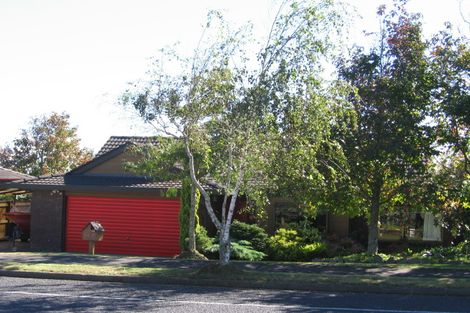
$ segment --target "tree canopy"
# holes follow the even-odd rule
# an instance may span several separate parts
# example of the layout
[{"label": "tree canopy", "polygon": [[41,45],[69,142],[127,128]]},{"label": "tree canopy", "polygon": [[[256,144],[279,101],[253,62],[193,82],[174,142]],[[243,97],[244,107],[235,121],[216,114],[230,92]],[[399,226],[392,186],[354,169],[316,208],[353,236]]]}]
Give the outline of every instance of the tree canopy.
[{"label": "tree canopy", "polygon": [[[167,52],[164,59],[157,60],[151,72],[151,79],[143,86],[134,85],[134,90],[124,94],[123,102],[136,108],[145,121],[153,123],[161,133],[181,138],[184,143],[192,181],[200,191],[211,219],[219,232],[220,262],[225,265],[230,259],[230,228],[237,198],[241,193],[261,204],[267,188],[273,186],[272,171],[276,156],[288,151],[291,158],[297,158],[305,151],[309,156],[316,151],[329,127],[328,113],[333,112],[327,107],[334,102],[326,100],[318,77],[321,69],[320,61],[330,50],[331,40],[328,35],[336,31],[339,23],[338,13],[331,2],[284,1],[275,20],[267,43],[254,58],[250,58],[245,47],[248,32],[246,26],[234,31],[230,30],[218,13],[211,12],[202,40],[191,58],[183,58]],[[194,152],[196,148],[208,152],[208,177],[201,177],[196,171]],[[208,192],[203,185],[209,180],[217,185],[224,198],[220,209],[214,209]],[[173,67],[178,62],[182,65],[175,76],[173,70],[164,70],[162,65],[171,59]],[[288,172],[298,171],[295,175],[302,175],[302,169],[294,168],[295,160],[285,162],[293,166]],[[248,66],[257,59],[259,66],[255,68]],[[303,140],[298,130],[310,136]],[[303,158],[296,164],[304,164],[308,161]]]},{"label": "tree canopy", "polygon": [[426,164],[435,152],[432,145],[435,139],[434,129],[426,121],[432,106],[431,92],[434,86],[434,80],[426,53],[427,45],[422,36],[422,29],[419,15],[407,13],[404,1],[395,3],[394,9],[388,11],[382,6],[377,13],[382,19],[382,29],[377,46],[366,52],[362,49],[357,49],[351,58],[340,65],[341,76],[357,89],[358,97],[351,98],[357,117],[357,126],[353,125],[340,135],[344,153],[348,161],[348,170],[352,183],[356,186],[364,206],[368,208],[369,231],[368,252],[376,254],[378,247],[378,221],[380,208],[390,203],[394,196],[412,179],[425,171]]},{"label": "tree canopy", "polygon": [[47,116],[43,116],[35,117],[31,119],[29,128],[22,129],[19,137],[13,140],[12,145],[5,147],[0,150],[0,164],[11,169],[31,175],[57,174],[66,172],[75,167],[91,159],[92,155],[91,151],[85,148],[80,148],[80,140],[77,135],[77,128],[71,126],[69,120],[70,116],[65,113],[58,114],[54,112]]}]

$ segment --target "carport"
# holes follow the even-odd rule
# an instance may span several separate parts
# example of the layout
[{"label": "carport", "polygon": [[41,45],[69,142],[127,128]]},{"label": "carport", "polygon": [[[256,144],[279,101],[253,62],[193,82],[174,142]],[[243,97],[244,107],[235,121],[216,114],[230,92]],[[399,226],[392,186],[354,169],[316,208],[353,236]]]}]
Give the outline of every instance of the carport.
[{"label": "carport", "polygon": [[23,182],[30,179],[34,179],[35,177],[23,174],[6,168],[0,167],[0,251],[11,251],[13,242],[6,241],[10,239],[14,229],[15,224],[21,226],[22,233],[16,232],[19,236],[22,234],[23,243],[18,243],[19,252],[29,249],[29,228],[30,208],[31,204],[30,200],[30,196],[27,191],[21,188],[17,188],[7,185],[12,182]]}]

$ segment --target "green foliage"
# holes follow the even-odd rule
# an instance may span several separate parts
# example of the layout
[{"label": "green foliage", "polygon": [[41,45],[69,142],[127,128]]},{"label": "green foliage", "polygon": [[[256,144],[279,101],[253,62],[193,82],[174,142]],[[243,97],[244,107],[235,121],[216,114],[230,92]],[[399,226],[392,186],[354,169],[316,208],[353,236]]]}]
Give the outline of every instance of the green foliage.
[{"label": "green foliage", "polygon": [[169,188],[164,192],[164,196],[168,198],[176,198],[178,195],[178,189],[176,188]]},{"label": "green foliage", "polygon": [[372,256],[366,253],[360,253],[334,258],[333,261],[352,263],[389,263],[393,264],[397,263],[399,264],[418,263],[441,264],[458,262],[459,263],[470,263],[470,241],[465,241],[455,246],[445,247],[440,246],[417,251],[413,251],[408,249],[401,253],[389,254],[380,253],[376,255]]},{"label": "green foliage", "polygon": [[463,168],[466,173],[470,175],[470,108],[470,48],[468,38],[460,38],[452,35],[452,28],[450,24],[447,24],[445,29],[435,36],[432,40],[432,61],[433,71],[437,77],[437,85],[433,94],[437,103],[436,107],[434,111],[434,116],[439,124],[438,130],[439,134],[439,143],[445,145],[449,145],[451,151],[460,157],[463,164]]},{"label": "green foliage", "polygon": [[245,240],[241,240],[237,241],[232,241],[231,244],[231,250],[235,258],[241,260],[255,261],[259,261],[263,259],[266,255],[266,254],[253,248],[250,242]]},{"label": "green foliage", "polygon": [[[181,204],[179,215],[180,237],[180,246],[182,251],[187,251],[189,248],[189,222],[191,206],[191,182],[189,178],[182,179]],[[196,189],[195,200],[195,209],[199,206],[200,193]],[[195,227],[197,231],[199,224],[199,218],[196,209],[195,216]]]},{"label": "green foliage", "polygon": [[187,250],[188,227],[189,223],[189,213],[191,206],[191,185],[189,179],[183,179],[182,183],[181,198],[181,205],[179,214],[180,230],[180,244],[183,250]]},{"label": "green foliage", "polygon": [[412,206],[411,196],[406,194],[406,185],[415,187],[416,177],[425,173],[427,161],[436,153],[434,149],[435,131],[426,120],[429,116],[433,105],[432,92],[434,80],[426,52],[428,44],[422,37],[422,27],[419,15],[410,13],[405,10],[405,1],[396,1],[391,11],[381,7],[378,13],[382,21],[382,30],[379,43],[367,53],[362,49],[357,49],[349,60],[340,62],[340,75],[357,89],[357,94],[350,94],[357,118],[357,124],[353,124],[336,134],[347,159],[347,165],[345,169],[363,206],[367,206],[369,215],[369,253],[376,253],[378,245],[378,220],[380,209],[388,205],[397,193],[404,192],[405,205]]},{"label": "green foliage", "polygon": [[[255,261],[259,261],[263,259],[267,255],[261,251],[257,251],[248,240],[237,240],[233,239],[230,244],[232,257],[239,260]],[[219,245],[216,238],[212,238],[207,235],[207,231],[203,226],[199,226],[196,233],[197,247],[198,251],[200,251],[205,254],[205,256],[209,258],[214,258],[218,256],[219,250]]]},{"label": "green foliage", "polygon": [[137,174],[152,177],[158,180],[166,180],[183,179],[186,175],[183,170],[184,151],[183,149],[182,142],[173,138],[157,137],[157,144],[150,143],[143,145],[137,145],[131,146],[128,150],[132,157],[133,161],[128,161],[124,164],[126,171]]},{"label": "green foliage", "polygon": [[[230,243],[231,253],[234,259],[252,261],[259,261],[263,259],[267,255],[260,251],[255,250],[252,246],[250,242],[245,240],[232,240]],[[219,250],[219,243],[215,243],[206,250],[212,253],[217,253]]]},{"label": "green foliage", "polygon": [[47,116],[35,117],[31,119],[29,128],[22,129],[20,137],[13,140],[12,148],[8,147],[0,149],[0,165],[24,173],[32,175],[59,174],[64,173],[90,160],[93,157],[91,151],[80,147],[80,140],[77,136],[77,127],[70,127],[69,115],[65,113],[59,114],[54,112]]},{"label": "green foliage", "polygon": [[[157,143],[150,143],[143,145],[137,145],[129,147],[129,151],[132,156],[133,161],[126,161],[124,164],[126,171],[154,178],[157,180],[168,180],[183,179],[188,176],[187,159],[184,149],[184,144],[182,140],[175,138],[160,136],[156,138]],[[197,175],[204,175],[207,169],[208,159],[208,153],[200,146],[193,147],[196,166]]]},{"label": "green foliage", "polygon": [[322,235],[318,229],[312,226],[311,226],[310,222],[306,219],[302,221],[297,223],[290,223],[287,225],[287,229],[296,230],[299,235],[305,243],[319,242],[323,240]]},{"label": "green foliage", "polygon": [[326,244],[319,242],[305,243],[296,230],[282,228],[277,231],[275,235],[269,238],[269,254],[270,258],[280,261],[310,261],[312,258],[320,256],[326,251]]},{"label": "green foliage", "polygon": [[[322,60],[329,54],[335,36],[343,21],[333,1],[324,0],[319,2],[307,1],[286,2],[282,4],[266,43],[261,45],[259,54],[250,56],[248,48],[250,27],[244,27],[232,32],[218,12],[210,12],[204,32],[192,57],[184,57],[171,50],[163,51],[162,57],[155,60],[147,81],[135,84],[122,98],[123,103],[134,107],[145,121],[152,124],[160,132],[183,140],[193,183],[197,185],[205,199],[210,217],[221,237],[221,263],[229,262],[225,251],[230,235],[226,227],[230,227],[233,215],[233,204],[228,212],[223,211],[219,218],[210,204],[209,194],[204,189],[202,180],[207,177],[218,184],[222,193],[234,203],[239,194],[245,195],[255,204],[265,203],[268,190],[276,183],[281,191],[283,168],[288,168],[288,174],[297,178],[304,176],[312,177],[306,185],[312,188],[322,178],[317,169],[314,157],[327,136],[333,107],[338,108],[328,95],[324,82],[320,78]],[[194,152],[197,147],[208,153],[207,176],[195,171]],[[286,154],[291,157],[273,171],[277,162],[276,158]],[[300,187],[289,190],[302,190],[303,194],[310,194]],[[251,66],[258,60],[260,66]]]},{"label": "green foliage", "polygon": [[262,252],[266,252],[267,246],[268,236],[265,230],[258,226],[254,224],[249,224],[241,222],[235,220],[232,224],[231,229],[231,236],[234,240],[239,242],[242,241],[246,241],[250,242],[253,249]]},{"label": "green foliage", "polygon": [[464,163],[459,156],[452,153],[442,155],[441,162],[435,164],[433,168],[433,177],[434,183],[437,187],[434,193],[435,201],[433,206],[431,206],[442,227],[449,231],[455,239],[457,243],[462,240],[470,240],[470,176],[466,172]]},{"label": "green foliage", "polygon": [[376,255],[371,255],[367,253],[356,253],[358,254],[353,254],[346,256],[341,257],[340,259],[342,262],[353,263],[379,263],[386,262],[393,259],[394,260],[399,260],[396,258],[391,256],[391,255],[380,253],[374,254]]},{"label": "green foliage", "polygon": [[203,226],[199,225],[196,229],[196,244],[197,250],[202,252],[204,253],[208,252],[210,248],[213,244],[214,242],[214,238],[209,237],[207,233],[207,231]]},{"label": "green foliage", "polygon": [[179,220],[180,236],[179,240],[180,244],[181,251],[187,251],[189,246],[188,240],[189,236],[189,219],[190,207],[191,189],[190,185],[187,180],[183,180],[181,196],[181,205],[179,215]]},{"label": "green foliage", "polygon": [[301,208],[315,214],[318,209],[324,209],[326,201],[320,201],[329,192],[339,186],[342,174],[337,165],[342,163],[342,152],[338,143],[331,137],[332,129],[342,127],[339,123],[353,112],[347,104],[346,97],[348,88],[345,84],[337,83],[330,84],[322,79],[322,64],[327,64],[336,43],[340,42],[338,36],[346,20],[343,9],[331,1],[319,1],[315,3],[308,1],[295,1],[290,8],[274,25],[273,31],[274,35],[260,55],[263,63],[267,68],[261,85],[256,91],[262,99],[260,111],[266,113],[266,122],[276,134],[276,155],[269,168],[269,174],[276,187],[276,194],[291,199]]}]

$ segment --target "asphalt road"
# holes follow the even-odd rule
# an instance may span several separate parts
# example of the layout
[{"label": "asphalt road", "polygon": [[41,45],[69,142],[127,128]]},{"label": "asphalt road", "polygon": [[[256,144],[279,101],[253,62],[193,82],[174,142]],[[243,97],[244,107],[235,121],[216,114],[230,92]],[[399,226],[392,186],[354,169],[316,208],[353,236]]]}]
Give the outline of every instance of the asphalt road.
[{"label": "asphalt road", "polygon": [[37,279],[0,277],[0,312],[75,312],[79,311],[94,312],[105,312],[109,311],[120,312],[218,312],[228,313],[235,312],[326,312],[351,313],[364,312],[391,313],[470,312],[470,299],[462,297],[449,297],[388,295],[308,292],[269,290],[241,290],[225,288],[216,288],[185,286],[140,284],[129,284]]}]

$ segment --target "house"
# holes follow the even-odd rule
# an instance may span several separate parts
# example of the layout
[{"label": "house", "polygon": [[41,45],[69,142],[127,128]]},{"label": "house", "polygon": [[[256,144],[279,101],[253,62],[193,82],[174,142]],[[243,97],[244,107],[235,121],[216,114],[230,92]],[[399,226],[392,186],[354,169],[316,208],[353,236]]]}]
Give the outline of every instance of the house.
[{"label": "house", "polygon": [[[442,243],[447,244],[451,241],[450,234],[438,225],[433,214],[429,212],[410,212],[406,217],[389,214],[382,214],[380,219],[379,232],[379,240],[381,247],[387,247],[396,243],[405,241],[419,246],[428,245],[434,245]],[[367,245],[368,230],[367,219],[362,216],[352,216],[335,214],[330,212],[322,212],[317,215],[314,226],[330,236],[337,238],[350,238],[355,240],[365,246]],[[272,234],[277,229],[293,222],[298,222],[303,220],[303,216],[299,211],[296,205],[287,199],[281,198],[273,198],[267,210],[267,227],[268,233]]]},{"label": "house", "polygon": [[179,224],[178,219],[180,200],[175,194],[181,187],[180,181],[160,181],[137,175],[126,171],[124,163],[135,159],[128,149],[133,145],[150,143],[157,144],[159,139],[147,137],[111,137],[92,160],[63,175],[43,176],[1,184],[0,188],[11,193],[25,191],[31,192],[31,247],[32,251],[71,252],[88,252],[88,243],[81,238],[81,229],[91,221],[99,221],[105,230],[105,238],[96,245],[96,253],[154,256],[174,256],[180,252],[179,241]]},{"label": "house", "polygon": [[[22,180],[11,181],[0,184],[0,194],[30,192],[32,196],[31,211],[31,247],[32,251],[71,252],[88,252],[88,243],[81,238],[81,229],[91,221],[99,221],[105,230],[104,239],[96,244],[96,253],[156,256],[174,256],[180,252],[179,241],[179,225],[178,218],[180,203],[177,191],[182,187],[180,181],[163,181],[155,180],[126,171],[124,164],[128,161],[135,161],[135,157],[128,149],[134,145],[149,144],[158,144],[158,138],[148,137],[111,137],[92,160],[63,175],[35,177],[22,177]],[[365,219],[330,214],[317,217],[317,227],[328,233],[340,237],[351,237],[366,244],[367,236],[367,227]],[[271,206],[267,208],[267,220],[265,226],[271,235],[281,225],[298,220],[298,210],[286,199],[272,199]],[[211,235],[215,235],[215,229],[203,207],[199,212],[201,224],[206,227]],[[425,240],[439,240],[440,231],[430,228],[431,219],[428,215],[428,222],[423,224],[427,228]],[[215,195],[214,200],[217,208],[221,206],[223,200]],[[237,203],[237,209],[243,208],[245,199],[241,197]],[[240,215],[241,210],[235,213],[238,219],[249,220],[247,216]]]}]

